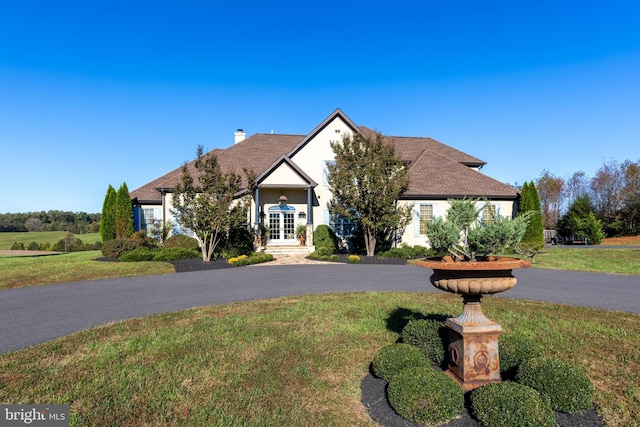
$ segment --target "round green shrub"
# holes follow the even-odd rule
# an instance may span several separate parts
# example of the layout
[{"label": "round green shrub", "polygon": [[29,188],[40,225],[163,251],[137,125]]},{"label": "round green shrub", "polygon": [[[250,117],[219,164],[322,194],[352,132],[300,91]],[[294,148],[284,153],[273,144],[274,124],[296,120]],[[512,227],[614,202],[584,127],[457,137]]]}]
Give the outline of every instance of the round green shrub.
[{"label": "round green shrub", "polygon": [[340,260],[339,256],[336,254],[332,254],[331,256],[330,254],[329,260],[333,262],[336,262]]},{"label": "round green shrub", "polygon": [[104,243],[102,249],[102,253],[105,257],[114,259],[119,258],[121,254],[130,251],[139,247],[138,242],[132,239],[114,239],[108,241]]},{"label": "round green shrub", "polygon": [[139,247],[135,249],[121,254],[119,260],[123,262],[130,262],[149,261],[153,260],[154,256],[154,251],[146,247]]},{"label": "round green shrub", "polygon": [[389,382],[393,376],[406,368],[413,367],[430,367],[429,359],[416,347],[405,343],[396,343],[382,347],[374,357],[372,363],[373,372],[376,376]]},{"label": "round green shrub", "polygon": [[474,389],[470,394],[471,411],[481,427],[555,427],[555,415],[548,400],[535,390],[524,385],[512,382],[505,381],[490,384]]},{"label": "round green shrub", "polygon": [[335,235],[332,229],[327,225],[322,224],[317,226],[314,232],[313,237],[313,242],[316,248],[316,251],[323,249],[327,252],[321,255],[328,255],[336,252],[336,242]]},{"label": "round green shrub", "polygon": [[589,409],[593,406],[594,387],[590,380],[578,366],[568,361],[545,357],[538,357],[525,362],[520,366],[517,376],[517,381],[534,389],[550,399],[551,405],[554,410],[567,413],[572,413]]},{"label": "round green shrub", "polygon": [[154,251],[153,261],[160,261],[164,262],[180,260],[199,258],[201,257],[201,253],[199,250],[192,248],[190,249],[178,247],[171,248],[161,248]]},{"label": "round green shrub", "polygon": [[351,264],[355,264],[359,263],[361,259],[360,258],[358,255],[349,255],[348,258],[348,262]]},{"label": "round green shrub", "polygon": [[408,322],[401,332],[402,342],[415,346],[427,356],[432,363],[439,366],[443,364],[446,356],[447,346],[447,330],[443,321],[431,319],[413,319]]},{"label": "round green shrub", "polygon": [[188,249],[199,248],[199,244],[197,239],[190,237],[186,235],[176,234],[178,235],[173,235],[166,239],[163,244],[163,248],[183,248]]},{"label": "round green shrub", "polygon": [[499,338],[500,368],[503,378],[507,378],[511,379],[515,378],[518,367],[524,362],[534,358],[543,356],[543,349],[541,345],[532,339],[520,334],[504,334]]},{"label": "round green shrub", "polygon": [[464,395],[460,386],[452,379],[442,372],[433,369],[429,367],[411,367],[403,370],[394,376],[388,384],[387,393],[389,402],[395,411],[405,419],[418,423],[433,425],[445,423],[459,416],[464,408]]}]

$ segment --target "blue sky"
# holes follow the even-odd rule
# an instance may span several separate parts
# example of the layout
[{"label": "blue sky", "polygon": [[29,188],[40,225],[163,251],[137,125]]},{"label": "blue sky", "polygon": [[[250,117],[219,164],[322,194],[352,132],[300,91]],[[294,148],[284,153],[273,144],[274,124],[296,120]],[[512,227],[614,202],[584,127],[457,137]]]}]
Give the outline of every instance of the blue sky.
[{"label": "blue sky", "polygon": [[544,169],[563,178],[581,169],[590,176],[607,161],[640,160],[640,1],[605,1],[396,1],[248,2],[138,1],[60,1],[0,0],[0,213],[48,210],[99,212],[109,183],[116,188],[125,181],[131,191],[193,159],[198,144],[208,149],[231,146],[236,128],[252,133],[306,134],[338,107],[354,121],[392,136],[429,136],[488,162],[483,172],[506,183],[520,183],[538,178]]}]

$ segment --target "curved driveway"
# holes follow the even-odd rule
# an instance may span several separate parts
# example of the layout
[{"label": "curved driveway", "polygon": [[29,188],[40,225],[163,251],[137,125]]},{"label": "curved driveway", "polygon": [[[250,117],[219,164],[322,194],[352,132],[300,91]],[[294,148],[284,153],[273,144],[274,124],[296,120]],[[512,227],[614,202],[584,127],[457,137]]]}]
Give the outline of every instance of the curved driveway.
[{"label": "curved driveway", "polygon": [[[327,264],[321,265],[255,266],[173,274],[69,283],[4,290],[0,291],[0,354],[20,349],[91,327],[125,319],[196,307],[286,296],[333,292],[378,291],[442,292],[427,283],[431,270],[411,266]],[[601,274],[534,269],[514,270],[519,285],[499,296],[585,306],[640,314],[640,276]]]}]

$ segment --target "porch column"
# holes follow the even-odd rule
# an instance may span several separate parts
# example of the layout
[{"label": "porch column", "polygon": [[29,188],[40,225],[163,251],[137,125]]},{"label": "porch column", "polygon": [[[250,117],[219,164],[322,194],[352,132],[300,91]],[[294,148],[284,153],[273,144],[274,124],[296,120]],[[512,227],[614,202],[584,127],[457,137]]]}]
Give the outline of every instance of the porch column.
[{"label": "porch column", "polygon": [[312,225],[313,223],[313,211],[312,200],[313,200],[312,196],[313,190],[310,185],[307,188],[307,225]]},{"label": "porch column", "polygon": [[260,207],[259,192],[259,188],[256,188],[254,195],[255,209],[255,226],[260,225],[261,221],[260,214]]}]

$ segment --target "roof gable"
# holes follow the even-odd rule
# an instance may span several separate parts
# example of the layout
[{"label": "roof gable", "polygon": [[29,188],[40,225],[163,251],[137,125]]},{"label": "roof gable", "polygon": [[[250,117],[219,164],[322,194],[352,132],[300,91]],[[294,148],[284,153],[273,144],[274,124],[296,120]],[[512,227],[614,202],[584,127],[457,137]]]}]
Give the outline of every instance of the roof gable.
[{"label": "roof gable", "polygon": [[290,159],[286,156],[281,156],[271,167],[258,177],[257,182],[261,187],[309,187],[307,186],[315,187],[317,184]]}]

